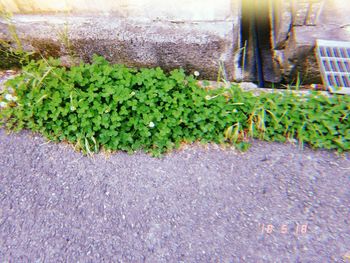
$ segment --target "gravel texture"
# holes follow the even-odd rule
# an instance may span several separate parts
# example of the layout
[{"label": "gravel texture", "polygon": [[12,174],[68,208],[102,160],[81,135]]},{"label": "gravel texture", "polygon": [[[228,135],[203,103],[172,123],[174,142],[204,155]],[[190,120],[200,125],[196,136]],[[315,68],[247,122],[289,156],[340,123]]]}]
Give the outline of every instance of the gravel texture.
[{"label": "gravel texture", "polygon": [[0,130],[0,262],[346,262],[350,248],[350,166],[349,155],[339,156],[327,151],[301,150],[292,145],[254,141],[251,149],[246,154],[212,145],[205,146],[193,145],[158,159],[142,153],[131,155],[121,152],[108,155],[102,153],[91,157],[83,156],[66,144],[47,143],[42,137],[26,131],[8,136],[4,130]]}]

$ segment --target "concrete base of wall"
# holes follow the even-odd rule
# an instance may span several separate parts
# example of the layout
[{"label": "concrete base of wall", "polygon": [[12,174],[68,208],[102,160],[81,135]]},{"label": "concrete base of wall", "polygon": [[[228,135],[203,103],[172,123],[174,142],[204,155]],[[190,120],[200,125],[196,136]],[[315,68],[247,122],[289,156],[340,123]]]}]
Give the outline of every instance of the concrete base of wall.
[{"label": "concrete base of wall", "polygon": [[[146,21],[122,19],[111,16],[76,16],[50,15],[15,15],[12,20],[22,44],[27,51],[34,51],[44,56],[64,57],[72,53],[88,63],[94,54],[102,55],[112,62],[138,67],[151,67],[160,66],[166,70],[182,67],[189,73],[196,71],[200,72],[200,76],[205,79],[216,79],[220,64],[224,65],[228,80],[233,80],[238,71],[236,67],[235,56],[238,60],[240,20],[199,22],[189,21]],[[8,30],[8,22],[0,20],[0,38],[15,44],[11,35]]]}]

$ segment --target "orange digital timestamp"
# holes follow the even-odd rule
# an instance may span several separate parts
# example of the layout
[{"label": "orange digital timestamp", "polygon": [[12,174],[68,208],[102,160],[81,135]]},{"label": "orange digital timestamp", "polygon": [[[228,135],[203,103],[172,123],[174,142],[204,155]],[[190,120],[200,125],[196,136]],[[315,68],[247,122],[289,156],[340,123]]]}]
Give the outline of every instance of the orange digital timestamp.
[{"label": "orange digital timestamp", "polygon": [[272,224],[263,224],[259,223],[259,232],[262,234],[271,234],[275,233],[286,234],[303,235],[307,233],[308,231],[308,224],[303,224],[295,223],[296,227],[294,229],[289,226],[291,225],[287,224],[276,225]]}]

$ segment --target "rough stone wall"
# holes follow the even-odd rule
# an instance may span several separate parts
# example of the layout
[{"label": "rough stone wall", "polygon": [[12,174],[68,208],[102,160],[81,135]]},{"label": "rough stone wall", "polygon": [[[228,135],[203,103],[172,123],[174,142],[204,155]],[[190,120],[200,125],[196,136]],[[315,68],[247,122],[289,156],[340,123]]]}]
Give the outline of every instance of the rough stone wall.
[{"label": "rough stone wall", "polygon": [[[220,65],[223,65],[228,79],[232,81],[239,72],[237,63],[240,45],[240,0],[218,0],[214,2],[210,0],[180,0],[176,1],[150,0],[141,1],[133,0],[102,0],[98,1],[86,0],[54,1],[34,0],[0,0],[0,5],[3,9],[14,13],[11,23],[15,26],[18,36],[28,52],[33,50],[45,56],[65,56],[71,53],[88,62],[94,53],[104,56],[114,63],[121,63],[131,66],[140,66],[147,67],[160,66],[166,69],[171,69],[181,67],[185,68],[188,72],[199,71],[202,78],[216,79]],[[0,22],[0,38],[14,43],[8,30],[9,22],[3,19]]]},{"label": "rough stone wall", "polygon": [[[274,43],[274,60],[279,64],[284,81],[287,82],[296,81],[298,74],[302,83],[321,83],[321,78],[314,51],[316,39],[350,41],[350,5],[346,2],[342,0],[275,0],[276,5],[272,14],[271,18],[271,22],[273,26],[272,42]],[[277,10],[276,6],[280,6]]]},{"label": "rough stone wall", "polygon": [[234,6],[239,1],[216,0],[214,4],[212,0],[178,0],[174,1],[154,0],[90,0],[4,0],[0,0],[0,4],[8,10],[14,13],[27,14],[38,14],[55,13],[59,12],[63,13],[82,14],[112,15],[115,17],[129,18],[143,20],[152,20],[156,19],[163,20],[202,20],[210,21],[223,20],[231,20]]}]

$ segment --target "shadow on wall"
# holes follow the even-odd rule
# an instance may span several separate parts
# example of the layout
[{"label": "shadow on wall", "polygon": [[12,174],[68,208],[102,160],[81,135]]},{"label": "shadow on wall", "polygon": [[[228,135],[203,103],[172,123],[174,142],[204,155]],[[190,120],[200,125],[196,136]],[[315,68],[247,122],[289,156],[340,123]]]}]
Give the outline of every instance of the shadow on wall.
[{"label": "shadow on wall", "polygon": [[280,71],[277,63],[274,62],[272,49],[271,36],[271,5],[270,1],[248,0],[244,0],[242,3],[241,32],[241,43],[242,47],[245,47],[245,52],[241,59],[241,64],[243,68],[244,76],[243,75],[245,81],[254,81],[258,82],[260,87],[264,86],[264,82],[277,83],[281,81]]}]

